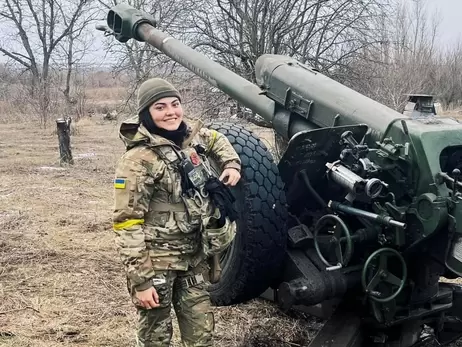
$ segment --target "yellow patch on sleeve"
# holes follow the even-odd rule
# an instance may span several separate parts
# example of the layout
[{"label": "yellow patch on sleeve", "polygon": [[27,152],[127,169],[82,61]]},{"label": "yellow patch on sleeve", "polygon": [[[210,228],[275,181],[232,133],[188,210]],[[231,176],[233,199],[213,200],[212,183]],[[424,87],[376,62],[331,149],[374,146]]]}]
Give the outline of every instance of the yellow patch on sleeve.
[{"label": "yellow patch on sleeve", "polygon": [[217,136],[217,131],[213,130],[211,130],[212,136],[211,134],[211,139],[207,149],[206,152],[209,152],[213,147],[213,146],[215,143]]},{"label": "yellow patch on sleeve", "polygon": [[122,178],[116,178],[114,181],[114,187],[117,189],[125,189],[126,187],[126,180]]}]

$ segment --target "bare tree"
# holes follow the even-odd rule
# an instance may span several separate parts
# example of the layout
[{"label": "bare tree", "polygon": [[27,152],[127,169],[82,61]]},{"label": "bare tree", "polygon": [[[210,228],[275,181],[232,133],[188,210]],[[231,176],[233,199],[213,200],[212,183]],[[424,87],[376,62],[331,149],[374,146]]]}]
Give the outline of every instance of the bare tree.
[{"label": "bare tree", "polygon": [[362,78],[350,83],[355,89],[401,112],[406,101],[406,93],[435,93],[435,75],[439,53],[437,52],[436,45],[440,20],[438,13],[430,17],[423,0],[414,0],[410,5],[405,3],[399,4],[389,18],[391,24],[383,25],[381,35],[381,46],[374,50],[370,50],[364,60],[355,62],[358,71],[362,71]]},{"label": "bare tree", "polygon": [[215,0],[203,0],[199,6],[194,6],[190,14],[194,32],[200,37],[196,46],[201,48],[223,64],[254,82],[254,63],[260,55],[268,53],[289,55],[326,73],[332,72],[341,65],[348,65],[349,61],[359,55],[365,47],[376,41],[373,19],[381,13],[388,2],[383,0]]},{"label": "bare tree", "polygon": [[0,6],[0,18],[11,31],[18,34],[6,37],[0,44],[0,52],[22,66],[31,76],[31,94],[38,100],[42,124],[46,124],[48,114],[50,110],[50,64],[59,44],[70,35],[74,35],[80,29],[76,24],[91,0],[78,0],[74,1],[58,0],[4,0]]},{"label": "bare tree", "polygon": [[[108,50],[109,54],[116,56],[118,60],[115,66],[115,72],[130,71],[134,74],[136,80],[141,80],[151,72],[161,53],[157,51],[148,44],[134,40],[130,40],[122,45],[122,44],[110,38],[108,42]],[[129,0],[126,3],[134,7],[147,13],[153,14],[158,10],[157,16],[161,22],[165,25],[172,21],[170,10],[173,6],[174,1],[163,1],[166,3],[161,5],[160,1],[136,0]],[[114,6],[121,2],[117,0],[106,0],[108,1],[99,0],[101,4],[107,8]]]},{"label": "bare tree", "polygon": [[[383,13],[388,4],[388,0],[209,0],[187,0],[188,8],[191,8],[188,33],[194,46],[218,62],[252,82],[256,82],[254,65],[258,57],[265,53],[289,55],[300,61],[309,65],[338,80],[347,78],[349,67],[368,47],[377,41],[376,17]],[[241,116],[262,126],[261,119],[252,114],[242,112],[241,106],[235,105]]]},{"label": "bare tree", "polygon": [[441,102],[444,109],[454,109],[462,106],[462,41],[459,41],[456,45],[440,53],[435,59],[435,70],[432,75],[434,79],[433,92]]},{"label": "bare tree", "polygon": [[[443,91],[448,104],[456,102],[458,97],[443,88],[442,78],[449,78],[449,70],[459,77],[457,50],[442,56],[437,48],[439,16],[429,16],[425,8],[425,0],[413,0],[410,6],[390,0],[183,0],[157,0],[152,2],[144,0],[129,0],[130,5],[156,16],[160,30],[166,31],[249,80],[255,82],[254,63],[259,56],[266,53],[289,55],[317,69],[340,82],[348,85],[367,95],[396,109],[402,107],[406,93]],[[110,54],[118,57],[117,71],[133,75],[128,100],[134,95],[139,83],[151,76],[168,77],[178,83],[189,96],[187,100],[201,105],[203,112],[216,117],[226,105],[238,110],[240,105],[230,105],[229,99],[198,79],[192,79],[190,73],[147,44],[131,40],[124,45],[111,40]],[[98,0],[107,6],[116,4],[116,1]],[[453,83],[458,84],[457,78],[453,77]]]},{"label": "bare tree", "polygon": [[69,34],[62,41],[59,46],[60,50],[60,59],[61,55],[65,59],[66,73],[64,90],[62,90],[66,103],[66,112],[70,111],[73,105],[77,103],[77,100],[71,96],[71,81],[72,75],[75,69],[75,65],[82,61],[85,56],[88,52],[93,37],[88,30],[95,21],[96,20],[97,12],[96,8],[88,6],[83,14],[76,19],[74,23],[69,22],[64,12],[62,15],[65,26],[70,28]]},{"label": "bare tree", "polygon": [[[216,114],[222,100],[218,101],[212,96],[218,93],[211,92],[212,88],[199,78],[164,54],[147,43],[130,40],[123,44],[110,38],[107,43],[107,54],[117,58],[114,68],[115,74],[131,74],[132,78],[127,88],[127,94],[126,101],[122,107],[126,111],[132,112],[136,109],[135,100],[136,90],[143,81],[151,77],[158,77],[167,78],[178,87],[183,95],[183,103],[188,111],[195,116],[200,117],[204,114]],[[168,33],[187,44],[192,44],[196,38],[188,36],[188,21],[192,5],[197,6],[199,4],[189,4],[181,0],[129,0],[125,2],[136,8],[154,16],[159,29]],[[119,4],[120,0],[98,0],[106,8]],[[214,101],[209,101],[209,95]],[[223,95],[219,96],[223,100]]]}]

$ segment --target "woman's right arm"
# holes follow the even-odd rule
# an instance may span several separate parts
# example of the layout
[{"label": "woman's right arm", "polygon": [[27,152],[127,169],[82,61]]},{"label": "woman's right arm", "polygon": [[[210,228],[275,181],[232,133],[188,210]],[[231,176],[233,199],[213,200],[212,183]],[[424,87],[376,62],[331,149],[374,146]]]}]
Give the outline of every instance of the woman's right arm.
[{"label": "woman's right arm", "polygon": [[125,154],[117,164],[114,185],[114,198],[113,227],[116,237],[116,245],[130,283],[131,290],[142,291],[152,287],[151,278],[155,275],[145,242],[144,225],[144,216],[148,210],[150,201],[153,193],[156,181],[161,177],[164,167],[163,162],[159,161],[153,152],[143,147],[133,149]]}]

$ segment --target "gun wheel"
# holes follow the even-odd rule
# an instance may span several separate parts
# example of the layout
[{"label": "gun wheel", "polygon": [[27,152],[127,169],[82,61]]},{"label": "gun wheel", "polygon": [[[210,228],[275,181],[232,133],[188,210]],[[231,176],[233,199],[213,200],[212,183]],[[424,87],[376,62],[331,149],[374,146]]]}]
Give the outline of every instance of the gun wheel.
[{"label": "gun wheel", "polygon": [[240,126],[232,123],[215,123],[209,127],[218,131],[226,136],[238,154],[242,162],[241,179],[237,186],[231,189],[236,199],[236,207],[239,214],[236,237],[230,247],[221,257],[222,272],[220,281],[211,285],[209,289],[213,303],[217,305],[227,305],[240,303],[257,297],[274,284],[279,277],[285,255],[285,250],[287,233],[286,226],[287,213],[285,193],[278,169],[268,149],[256,135]]}]

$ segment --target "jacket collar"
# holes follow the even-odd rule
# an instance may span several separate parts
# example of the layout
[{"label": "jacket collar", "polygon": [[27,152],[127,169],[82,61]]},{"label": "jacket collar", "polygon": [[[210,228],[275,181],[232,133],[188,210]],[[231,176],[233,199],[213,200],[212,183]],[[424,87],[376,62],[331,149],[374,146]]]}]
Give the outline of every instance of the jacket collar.
[{"label": "jacket collar", "polygon": [[[171,141],[158,135],[150,133],[143,124],[140,124],[139,117],[135,116],[126,120],[120,125],[119,136],[126,146],[127,150],[140,144],[144,144],[152,147],[168,145],[180,148]],[[193,139],[198,133],[203,126],[203,121],[199,120],[194,120],[192,121],[185,121],[188,129],[186,137],[182,144],[182,148],[187,148]]]}]

